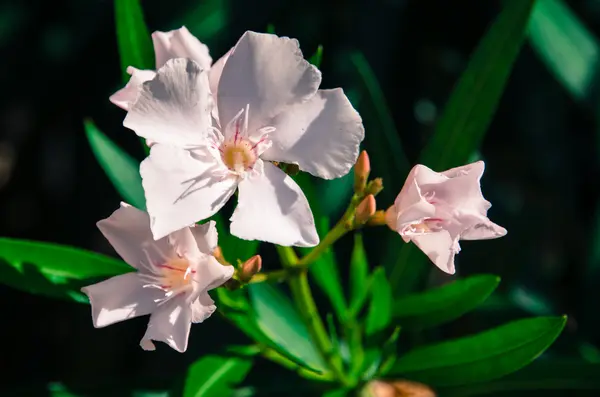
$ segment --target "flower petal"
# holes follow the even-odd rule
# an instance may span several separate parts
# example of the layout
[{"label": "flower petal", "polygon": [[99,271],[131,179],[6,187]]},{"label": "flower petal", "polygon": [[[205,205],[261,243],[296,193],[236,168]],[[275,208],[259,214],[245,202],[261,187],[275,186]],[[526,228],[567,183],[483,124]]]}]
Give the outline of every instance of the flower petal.
[{"label": "flower petal", "polygon": [[144,336],[140,343],[141,347],[145,350],[156,350],[152,341],[160,341],[166,343],[172,348],[179,352],[186,352],[192,317],[192,310],[190,306],[183,298],[175,297],[157,308],[150,317],[148,327]]},{"label": "flower petal", "polygon": [[209,72],[208,79],[209,77],[209,86],[212,94],[216,97],[218,92],[218,85],[222,75],[223,69],[230,55],[234,48],[232,48],[215,62],[212,66]]},{"label": "flower petal", "polygon": [[93,285],[87,286],[81,289],[90,299],[94,327],[98,328],[139,316],[146,315],[152,312],[156,307],[155,299],[159,299],[164,296],[164,292],[157,289],[149,288],[143,288],[143,282],[136,272],[132,272],[114,277]]},{"label": "flower petal", "polygon": [[223,265],[217,261],[215,257],[211,255],[205,255],[195,268],[195,273],[193,277],[194,296],[192,296],[192,301],[196,299],[194,298],[203,294],[207,291],[218,287],[224,283],[232,277],[234,272],[233,266],[227,265]]},{"label": "flower petal", "polygon": [[414,242],[428,257],[435,265],[443,271],[449,274],[455,274],[454,255],[460,251],[460,247],[458,243],[458,237],[452,238],[451,234],[446,229],[438,232],[419,235],[411,236],[410,240]]},{"label": "flower petal", "polygon": [[259,240],[285,246],[292,246],[310,247],[319,244],[319,239],[316,230],[313,216],[308,202],[303,192],[293,179],[269,162],[264,162],[264,172],[243,180],[239,186],[239,193],[238,204],[231,218],[231,233],[240,238],[248,240]]},{"label": "flower petal", "polygon": [[209,90],[207,73],[200,68],[198,64],[191,60],[179,58],[170,60],[161,68],[157,71],[157,75],[151,80],[144,83],[137,100],[130,109],[123,123],[125,127],[134,130],[136,134],[155,143],[165,143],[183,147],[197,146],[205,142],[208,136],[212,135],[211,124],[211,115],[212,101]]},{"label": "flower petal", "polygon": [[237,182],[234,178],[224,178],[218,173],[220,165],[208,151],[202,152],[194,152],[166,145],[156,144],[151,147],[149,156],[141,164],[140,171],[151,222],[151,227],[154,238],[159,239],[175,231],[211,216],[215,213],[224,205],[235,190]]},{"label": "flower petal", "polygon": [[184,25],[179,29],[173,30],[166,32],[157,31],[152,34],[152,38],[156,59],[156,69],[160,68],[169,60],[175,58],[188,58],[196,62],[203,69],[208,70],[212,63],[212,59],[209,54],[209,50],[207,46],[199,41],[196,37],[192,35],[186,27]]},{"label": "flower petal", "polygon": [[135,102],[144,82],[151,80],[156,76],[156,72],[149,70],[142,70],[131,67],[127,67],[127,73],[131,75],[129,82],[121,89],[108,98],[114,104],[125,110],[129,110],[132,103]]},{"label": "flower petal", "polygon": [[506,229],[490,221],[487,217],[479,216],[473,216],[474,219],[471,220],[471,225],[459,235],[461,240],[479,240],[499,238],[504,236],[508,233]]},{"label": "flower petal", "polygon": [[210,221],[200,225],[196,225],[190,228],[190,230],[194,236],[197,245],[201,252],[207,254],[212,255],[214,251],[218,245],[218,234],[215,221]]},{"label": "flower petal", "polygon": [[191,230],[191,227],[185,227],[169,234],[167,237],[169,244],[173,247],[173,251],[180,257],[185,257],[189,259],[200,258],[202,254],[198,246],[194,235]]},{"label": "flower petal", "polygon": [[201,323],[207,319],[216,311],[216,307],[212,299],[208,293],[202,293],[192,304],[192,323]]},{"label": "flower petal", "polygon": [[[168,256],[172,251],[165,240],[154,241],[150,227],[150,221],[147,213],[140,210],[126,203],[122,202],[120,208],[113,212],[110,217],[97,222],[97,226],[105,237],[124,261],[135,268],[139,268],[142,261],[147,261],[146,252],[152,255],[161,253]],[[157,246],[158,250],[146,250],[142,249],[150,243]],[[158,262],[163,259],[162,256],[150,259],[152,259]]]},{"label": "flower petal", "polygon": [[289,106],[303,102],[315,94],[321,81],[321,74],[319,70],[304,59],[297,40],[273,35],[246,31],[237,43],[225,64],[218,86],[217,104],[221,126],[227,125],[239,111],[249,105],[250,112],[249,127],[250,132],[266,126],[269,121]]},{"label": "flower petal", "polygon": [[273,145],[263,154],[262,158],[275,161],[298,164],[300,169],[322,178],[329,179],[340,177],[348,173],[357,160],[359,152],[359,146],[364,137],[364,128],[360,115],[352,106],[341,88],[330,90],[320,90],[307,102],[291,106],[283,112],[276,116],[272,124],[277,130],[269,135]]}]

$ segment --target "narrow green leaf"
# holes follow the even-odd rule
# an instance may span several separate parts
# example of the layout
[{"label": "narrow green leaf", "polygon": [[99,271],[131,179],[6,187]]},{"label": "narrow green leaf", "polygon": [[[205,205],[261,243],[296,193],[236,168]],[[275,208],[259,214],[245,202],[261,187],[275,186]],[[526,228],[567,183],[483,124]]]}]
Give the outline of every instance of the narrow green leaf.
[{"label": "narrow green leaf", "polygon": [[440,393],[445,397],[463,397],[486,396],[501,394],[506,395],[518,395],[523,392],[528,396],[537,391],[539,396],[546,396],[548,391],[562,391],[565,396],[573,395],[578,391],[600,391],[600,364],[590,364],[579,361],[568,361],[552,359],[534,361],[528,366],[515,373],[494,381],[445,389]]},{"label": "narrow green leaf", "polygon": [[422,382],[435,387],[444,387],[464,385],[492,380],[514,372],[527,365],[545,351],[558,336],[566,323],[566,317],[538,317],[515,321],[478,334],[415,349],[398,358],[388,376],[405,378]]},{"label": "narrow green leaf", "polygon": [[186,397],[222,397],[231,395],[234,390],[234,386],[242,381],[250,370],[252,365],[252,361],[245,358],[210,355],[203,357],[191,365],[188,370],[183,396]]},{"label": "narrow green leaf", "polygon": [[392,292],[383,268],[379,267],[373,271],[373,284],[370,290],[371,294],[371,299],[369,309],[365,323],[365,334],[368,336],[372,335],[385,329],[390,324],[392,317]]},{"label": "narrow green leaf", "polygon": [[91,120],[85,120],[84,125],[88,141],[97,160],[114,186],[125,201],[137,208],[145,210],[145,197],[140,174],[139,173],[139,162],[135,160],[121,149],[97,128]]},{"label": "narrow green leaf", "polygon": [[248,289],[252,306],[256,315],[256,321],[260,330],[269,338],[271,342],[279,347],[311,369],[322,372],[326,372],[325,366],[319,354],[312,345],[310,336],[299,314],[293,306],[288,297],[275,286],[265,283],[249,284]]},{"label": "narrow green leaf", "polygon": [[522,45],[526,32],[529,19],[535,0],[506,0],[505,6],[478,45],[472,56],[466,69],[463,73],[454,89],[441,117],[436,126],[435,132],[421,154],[420,162],[436,170],[441,171],[460,165],[464,165],[475,150],[477,150],[492,119],[515,61]]},{"label": "narrow green leaf", "polygon": [[322,395],[322,397],[348,397],[352,395],[352,389],[344,388],[341,389],[329,390]]},{"label": "narrow green leaf", "polygon": [[267,33],[272,34],[276,34],[274,24],[270,23],[267,25],[266,32]]},{"label": "narrow green leaf", "polygon": [[153,46],[151,36],[145,23],[142,8],[139,0],[115,0],[115,13],[116,31],[124,84],[128,82],[130,77],[126,70],[130,66],[140,69],[154,69],[155,63]]},{"label": "narrow green leaf", "polygon": [[87,297],[80,292],[80,288],[87,285],[86,280],[103,277],[108,277],[126,273],[133,270],[129,265],[122,261],[81,249],[48,243],[20,240],[5,238],[0,238],[0,282],[15,288],[29,293],[77,301],[83,303],[88,303]]},{"label": "narrow green leaf", "polygon": [[320,207],[324,216],[327,216],[331,218],[337,218],[346,208],[354,192],[354,169],[342,177],[328,181],[322,182],[317,185],[317,192],[319,199]]},{"label": "narrow green leaf", "polygon": [[319,45],[317,48],[316,52],[310,57],[308,61],[313,65],[318,68],[320,67],[322,60],[323,50],[323,46]]},{"label": "narrow green leaf", "polygon": [[489,297],[496,288],[500,281],[499,277],[492,275],[478,275],[454,281],[446,285],[417,294],[410,295],[394,301],[394,320],[404,327],[408,327],[420,329],[436,326],[453,320],[474,309]]},{"label": "narrow green leaf", "polygon": [[545,63],[549,69],[575,99],[581,101],[590,101],[596,73],[600,52],[598,41],[585,25],[562,0],[544,0],[536,2],[529,24],[528,35],[533,48]]},{"label": "narrow green leaf", "polygon": [[366,253],[364,248],[362,234],[359,233],[355,233],[354,238],[354,244],[350,264],[350,304],[351,310],[356,314],[362,307],[366,298],[368,290],[369,266],[367,260]]},{"label": "narrow green leaf", "polygon": [[178,18],[174,18],[171,27],[175,29],[185,25],[193,35],[203,42],[207,42],[224,30],[227,26],[231,17],[229,3],[223,0],[205,0],[198,2],[192,2],[192,8],[184,9]]}]

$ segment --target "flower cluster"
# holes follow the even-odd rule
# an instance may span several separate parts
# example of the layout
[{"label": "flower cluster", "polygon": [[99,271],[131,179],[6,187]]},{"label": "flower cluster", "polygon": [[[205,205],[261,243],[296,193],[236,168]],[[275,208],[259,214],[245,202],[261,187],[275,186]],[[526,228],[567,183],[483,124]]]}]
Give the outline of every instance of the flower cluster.
[{"label": "flower cluster", "polygon": [[[147,208],[147,214],[124,203],[110,217],[97,223],[99,228],[121,257],[137,271],[113,278],[82,289],[90,297],[95,327],[101,327],[137,316],[151,314],[147,331],[141,342],[143,349],[154,350],[152,340],[165,342],[178,351],[185,352],[191,322],[203,322],[217,309],[207,291],[220,286],[234,275],[234,267],[218,262],[217,232],[213,221],[197,225],[219,211],[236,192],[238,202],[230,221],[230,233],[242,239],[263,241],[284,246],[313,247],[320,243],[309,203],[297,183],[278,166],[282,163],[295,165],[300,170],[324,179],[338,178],[347,174],[356,163],[357,185],[365,185],[370,167],[366,153],[357,161],[364,131],[361,118],[341,89],[319,89],[322,73],[303,58],[297,40],[247,31],[225,55],[213,63],[208,49],[183,27],[169,32],[155,32],[152,36],[156,58],[156,70],[129,69],[130,82],[109,99],[127,112],[124,125],[146,140],[151,151],[140,167]],[[439,173],[421,165],[415,166],[393,206],[385,212],[385,222],[405,240],[414,242],[442,270],[454,274],[454,254],[459,252],[459,239],[495,238],[505,234],[506,230],[490,222],[485,215],[490,205],[482,196],[479,184],[484,166],[480,162]],[[382,187],[381,181],[374,180],[362,203],[356,207],[356,225],[367,224],[375,211],[375,196]],[[260,257],[254,257],[244,268],[251,273],[240,275],[239,280],[245,282],[260,269]]]}]

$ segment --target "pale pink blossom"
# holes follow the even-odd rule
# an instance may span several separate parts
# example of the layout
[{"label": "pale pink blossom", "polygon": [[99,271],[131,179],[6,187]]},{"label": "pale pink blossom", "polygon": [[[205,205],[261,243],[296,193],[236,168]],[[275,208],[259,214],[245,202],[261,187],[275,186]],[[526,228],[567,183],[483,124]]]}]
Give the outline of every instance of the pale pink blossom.
[{"label": "pale pink blossom", "polygon": [[[187,28],[184,26],[178,29],[166,32],[157,31],[152,34],[155,56],[155,69],[162,67],[169,59],[178,58],[188,58],[194,60],[203,70],[209,71],[213,67],[215,76],[214,80],[218,82],[218,77],[223,64],[228,54],[227,54],[212,65],[212,59],[209,53],[208,47],[191,34]],[[131,104],[135,101],[143,83],[152,79],[156,75],[155,70],[142,70],[129,66],[126,71],[131,76],[130,80],[125,86],[110,97],[109,100],[116,105],[128,111]]]},{"label": "pale pink blossom", "polygon": [[243,239],[265,241],[287,246],[313,246],[319,243],[311,210],[304,194],[297,183],[270,161],[297,164],[301,170],[326,179],[336,178],[347,174],[356,161],[364,132],[361,119],[341,89],[319,90],[322,73],[304,59],[296,40],[246,31],[224,61],[218,82],[192,60],[172,59],[160,69],[154,79],[145,83],[139,97],[128,113],[123,124],[142,137],[155,143],[140,168],[154,237],[160,238],[184,226],[209,217],[220,210],[237,189],[239,194],[237,207],[231,218],[231,233]]},{"label": "pale pink blossom", "polygon": [[438,173],[423,165],[416,165],[409,174],[402,189],[394,203],[386,212],[386,219],[389,227],[400,234],[405,242],[412,241],[424,252],[435,265],[445,272],[451,274],[455,273],[454,256],[460,251],[459,240],[476,240],[497,238],[506,235],[507,231],[489,220],[486,214],[492,203],[484,199],[480,186],[480,180],[484,170],[484,161],[477,162]]},{"label": "pale pink blossom", "polygon": [[143,350],[155,350],[152,340],[164,342],[177,351],[182,352],[186,351],[191,323],[203,322],[217,309],[207,291],[221,285],[233,275],[234,267],[221,265],[212,254],[217,245],[217,233],[214,222],[192,227],[186,227],[156,241],[152,237],[148,214],[122,202],[120,207],[108,218],[98,222],[98,227],[124,261],[133,267],[136,271],[113,277],[99,283],[82,288],[90,299],[94,327],[98,328],[139,316],[150,314],[148,328],[140,343]]}]

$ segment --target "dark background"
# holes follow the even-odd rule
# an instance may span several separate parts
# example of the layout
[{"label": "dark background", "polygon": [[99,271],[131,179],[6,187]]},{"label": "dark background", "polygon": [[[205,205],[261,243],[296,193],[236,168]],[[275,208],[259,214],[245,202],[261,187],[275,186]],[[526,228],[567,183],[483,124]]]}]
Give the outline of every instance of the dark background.
[{"label": "dark background", "polygon": [[[493,204],[489,217],[509,230],[507,237],[487,242],[465,242],[457,262],[461,275],[489,272],[503,276],[500,291],[479,311],[441,331],[456,336],[530,314],[569,314],[569,325],[550,354],[597,360],[600,356],[595,347],[600,329],[596,307],[600,299],[599,261],[593,257],[598,186],[598,135],[593,104],[577,105],[538,58],[528,43],[524,45],[481,151],[486,167],[482,192]],[[107,98],[122,85],[111,0],[2,0],[0,8],[0,235],[66,244],[112,254],[112,250],[94,225],[117,208],[120,198],[97,163],[86,140],[82,120],[91,117],[102,131],[140,160],[144,155],[137,136],[121,126],[125,112],[111,104]],[[499,1],[463,0],[265,0],[261,1],[221,0],[143,0],[149,30],[174,30],[184,24],[209,46],[215,60],[228,50],[245,30],[265,31],[271,22],[277,34],[298,38],[307,57],[323,44],[323,88],[341,87],[350,92],[359,84],[346,55],[355,48],[363,52],[378,78],[410,161],[415,161],[470,54],[501,5]],[[160,345],[156,353],[146,353],[138,347],[147,319],[136,319],[99,330],[92,328],[89,306],[38,297],[0,286],[0,322],[3,350],[0,354],[1,395],[40,395],[50,382],[62,382],[76,389],[113,391],[145,388],[166,389],[193,359],[230,341],[245,341],[241,334],[219,317],[193,328],[188,353],[183,355]],[[600,8],[595,0],[568,2],[594,33],[600,34]],[[380,208],[389,206],[404,176],[398,176],[380,202]],[[363,112],[367,131],[367,146],[380,136]],[[258,374],[272,374],[275,366],[262,361]],[[377,241],[370,241],[368,251],[378,251]],[[431,282],[443,278],[436,270]]]}]

